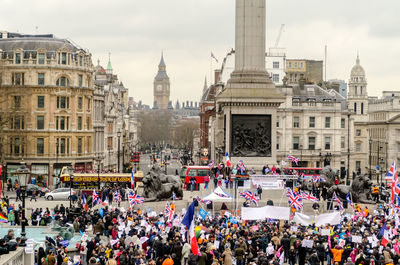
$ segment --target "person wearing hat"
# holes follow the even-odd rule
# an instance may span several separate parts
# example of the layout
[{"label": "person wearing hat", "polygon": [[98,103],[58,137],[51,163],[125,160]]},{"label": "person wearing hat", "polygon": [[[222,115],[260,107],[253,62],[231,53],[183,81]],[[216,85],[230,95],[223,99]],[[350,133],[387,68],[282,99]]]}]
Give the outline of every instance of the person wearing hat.
[{"label": "person wearing hat", "polygon": [[222,255],[224,261],[223,264],[226,265],[230,265],[234,264],[232,262],[232,253],[230,247],[226,245],[225,248],[225,250]]}]

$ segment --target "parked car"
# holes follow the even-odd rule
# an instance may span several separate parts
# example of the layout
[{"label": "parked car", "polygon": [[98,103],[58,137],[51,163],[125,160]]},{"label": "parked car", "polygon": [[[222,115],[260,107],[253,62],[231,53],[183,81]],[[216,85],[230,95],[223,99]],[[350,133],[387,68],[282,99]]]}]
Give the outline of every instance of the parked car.
[{"label": "parked car", "polygon": [[41,197],[45,196],[45,194],[50,191],[48,188],[37,186],[39,185],[31,184],[27,184],[26,193],[27,191],[27,196],[31,196],[34,189],[35,191],[36,189],[36,195],[40,197]]},{"label": "parked car", "polygon": [[[70,188],[59,188],[45,194],[45,198],[48,200],[69,200],[70,196]],[[72,188],[71,194],[75,196],[75,192]]]}]

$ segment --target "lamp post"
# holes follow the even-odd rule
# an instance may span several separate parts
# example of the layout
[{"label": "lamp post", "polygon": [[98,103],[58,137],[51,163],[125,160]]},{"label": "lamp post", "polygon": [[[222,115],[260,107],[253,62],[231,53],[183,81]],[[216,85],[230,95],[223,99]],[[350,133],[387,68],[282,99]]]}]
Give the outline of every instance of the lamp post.
[{"label": "lamp post", "polygon": [[26,246],[25,242],[26,240],[26,234],[25,229],[26,225],[25,210],[25,205],[26,189],[27,181],[29,177],[30,173],[30,171],[24,163],[22,162],[20,167],[17,169],[15,173],[18,177],[20,185],[22,200],[22,210],[21,231],[21,241],[20,246]]},{"label": "lamp post", "polygon": [[69,207],[71,210],[72,206],[72,189],[74,176],[74,172],[72,167],[67,168],[69,169],[70,181],[70,194],[69,199],[70,205]]},{"label": "lamp post", "polygon": [[118,167],[118,173],[120,173],[120,141],[121,133],[120,128],[117,133],[118,141],[118,155],[117,159]]},{"label": "lamp post", "polygon": [[372,144],[372,139],[369,139],[369,178],[371,181],[372,177],[372,171],[371,166],[372,162],[371,160],[372,156],[371,158]]},{"label": "lamp post", "polygon": [[[381,170],[380,165],[380,150],[381,148],[380,143],[381,142],[377,141],[378,145],[377,150],[377,170],[381,171],[379,170]],[[379,185],[379,172],[377,172],[377,182]]]},{"label": "lamp post", "polygon": [[101,158],[99,154],[96,159],[96,160],[98,163],[98,171],[97,169],[98,173],[97,185],[98,190],[100,190],[100,174]]}]

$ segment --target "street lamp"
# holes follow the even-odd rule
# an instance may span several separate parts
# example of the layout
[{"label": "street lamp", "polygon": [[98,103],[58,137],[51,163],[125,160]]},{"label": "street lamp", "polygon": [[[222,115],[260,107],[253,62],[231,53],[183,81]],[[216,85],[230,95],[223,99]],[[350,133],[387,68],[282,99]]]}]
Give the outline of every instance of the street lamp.
[{"label": "street lamp", "polygon": [[120,128],[117,133],[118,141],[118,156],[117,160],[118,164],[118,173],[120,173],[120,141],[121,133]]},{"label": "street lamp", "polygon": [[99,177],[100,173],[101,160],[101,156],[99,154],[96,158],[96,160],[98,163],[98,169],[97,167],[98,171],[98,178],[97,182],[98,190],[100,190],[100,175]]},{"label": "street lamp", "polygon": [[22,162],[21,166],[15,171],[15,173],[18,177],[18,178],[20,185],[22,200],[22,210],[21,231],[21,241],[20,246],[26,246],[25,242],[26,240],[26,235],[25,228],[26,224],[25,211],[25,206],[26,188],[27,182],[29,178],[30,174],[30,171],[24,163]]},{"label": "street lamp", "polygon": [[70,205],[69,207],[71,210],[72,206],[72,190],[74,175],[74,171],[72,167],[68,167],[68,169],[69,173],[68,171],[70,178],[70,192],[69,199]]},{"label": "street lamp", "polygon": [[371,159],[372,159],[371,155],[372,147],[372,139],[369,139],[369,178],[371,181],[372,177],[372,171],[371,167],[372,163]]}]

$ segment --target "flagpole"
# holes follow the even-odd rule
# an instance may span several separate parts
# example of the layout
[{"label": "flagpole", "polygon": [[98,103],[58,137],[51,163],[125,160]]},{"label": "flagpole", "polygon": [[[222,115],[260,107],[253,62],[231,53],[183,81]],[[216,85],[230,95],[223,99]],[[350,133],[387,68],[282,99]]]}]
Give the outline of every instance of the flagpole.
[{"label": "flagpole", "polygon": [[211,55],[210,56],[210,84],[213,84],[212,79],[213,81],[212,76],[212,61],[213,59]]}]

